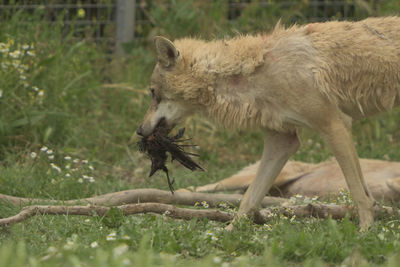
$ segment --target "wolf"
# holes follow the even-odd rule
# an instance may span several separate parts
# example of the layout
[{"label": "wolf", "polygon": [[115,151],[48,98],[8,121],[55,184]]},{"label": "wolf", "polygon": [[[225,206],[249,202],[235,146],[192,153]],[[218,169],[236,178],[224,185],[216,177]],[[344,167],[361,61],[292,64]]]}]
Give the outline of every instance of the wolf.
[{"label": "wolf", "polygon": [[[290,157],[300,146],[297,130],[302,127],[308,127],[320,134],[330,147],[342,171],[358,211],[361,231],[367,229],[374,221],[374,207],[376,203],[364,180],[351,132],[352,121],[400,106],[400,17],[367,18],[359,22],[335,21],[309,24],[302,26],[296,25],[286,28],[278,24],[272,32],[253,35],[239,35],[234,38],[208,41],[190,38],[179,39],[173,42],[163,37],[155,37],[155,46],[158,60],[150,79],[151,104],[136,132],[142,136],[148,136],[160,125],[170,129],[192,114],[201,114],[227,127],[263,131],[264,146],[258,171],[242,200],[236,218],[257,212],[259,204]],[[226,229],[233,229],[232,222]]]}]

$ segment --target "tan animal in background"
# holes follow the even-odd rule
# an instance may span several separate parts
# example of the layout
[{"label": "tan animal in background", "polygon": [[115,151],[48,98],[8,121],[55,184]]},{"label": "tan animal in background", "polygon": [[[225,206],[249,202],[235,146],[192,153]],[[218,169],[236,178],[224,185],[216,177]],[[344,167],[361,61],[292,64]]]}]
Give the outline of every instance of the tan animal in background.
[{"label": "tan animal in background", "polygon": [[[298,194],[312,198],[317,195],[319,200],[327,200],[331,199],[343,189],[348,190],[345,179],[335,159],[316,164],[307,163],[296,161],[288,161],[276,179],[269,193],[270,195],[284,197],[288,198]],[[369,159],[360,159],[361,168],[366,182],[372,195],[375,199],[389,204],[400,200],[400,162],[393,162]],[[255,177],[260,161],[246,167],[237,173],[229,177],[215,183],[197,187],[195,188],[191,187],[189,191],[200,192],[209,192],[234,191],[245,192]],[[177,191],[188,191],[186,188]]]},{"label": "tan animal in background", "polygon": [[[193,39],[183,39],[172,42],[162,37],[156,37],[155,42],[158,58],[158,62],[151,77],[150,88],[152,99],[150,107],[137,131],[138,135],[149,136],[159,124],[171,129],[190,114],[202,114],[227,127],[260,130],[264,133],[264,149],[259,168],[240,205],[238,216],[256,211],[261,200],[269,190],[288,159],[301,146],[295,130],[299,127],[309,127],[321,134],[331,148],[340,166],[359,212],[361,229],[365,229],[374,222],[373,206],[375,202],[364,180],[351,134],[352,120],[390,110],[400,104],[400,17],[372,18],[357,22],[336,22],[317,23],[285,29],[278,25],[272,33],[249,36],[239,36],[232,39],[208,41]],[[232,223],[227,229],[232,229]]]}]

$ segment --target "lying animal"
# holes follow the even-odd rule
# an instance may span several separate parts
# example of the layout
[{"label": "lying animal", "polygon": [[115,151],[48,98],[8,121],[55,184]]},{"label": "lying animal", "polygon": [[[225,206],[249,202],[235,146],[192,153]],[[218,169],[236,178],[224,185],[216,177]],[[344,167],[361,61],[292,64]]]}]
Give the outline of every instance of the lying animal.
[{"label": "lying animal", "polygon": [[286,29],[278,25],[271,34],[243,35],[234,38],[207,42],[202,40],[186,38],[174,42],[162,37],[155,37],[155,43],[158,60],[150,80],[151,105],[136,132],[143,137],[150,136],[161,120],[165,122],[167,127],[171,129],[186,117],[195,114],[202,114],[228,127],[261,130],[264,134],[264,148],[258,171],[241,202],[238,217],[255,211],[289,158],[300,146],[297,134],[297,127],[310,127],[322,136],[330,147],[341,168],[359,213],[361,229],[365,229],[374,222],[373,206],[375,202],[364,180],[351,132],[352,121],[400,106],[400,18],[396,17],[366,19],[358,22],[340,22],[336,21],[296,26]]},{"label": "lying animal", "polygon": [[[271,196],[279,196],[288,198],[298,194],[310,197],[318,196],[322,200],[326,200],[331,199],[343,189],[348,190],[345,179],[341,171],[339,166],[335,160],[329,160],[329,161],[316,164],[305,163],[296,161],[289,161],[285,166],[275,181],[269,193]],[[379,160],[365,159],[360,159],[361,167],[367,184],[373,197],[377,200],[387,203],[400,201],[400,162],[392,162]],[[216,183],[206,185],[195,188],[189,188],[190,191],[201,192],[238,191],[244,192],[249,186],[255,177],[260,161],[246,167],[237,173]],[[179,191],[187,191],[187,189],[182,189]]]}]

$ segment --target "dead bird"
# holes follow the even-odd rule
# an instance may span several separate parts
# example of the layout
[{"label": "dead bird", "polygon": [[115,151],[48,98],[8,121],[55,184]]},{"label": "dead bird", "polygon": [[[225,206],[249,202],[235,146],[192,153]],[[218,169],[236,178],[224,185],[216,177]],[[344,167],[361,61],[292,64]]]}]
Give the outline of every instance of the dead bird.
[{"label": "dead bird", "polygon": [[168,131],[161,126],[158,126],[150,136],[142,138],[138,143],[139,151],[148,155],[152,162],[149,177],[159,170],[163,170],[166,174],[169,188],[172,194],[174,193],[173,184],[175,180],[170,180],[168,169],[166,166],[166,162],[168,157],[167,152],[171,155],[171,161],[176,160],[185,167],[193,171],[198,170],[206,171],[205,169],[193,160],[190,156],[200,156],[197,154],[188,152],[184,150],[184,147],[196,146],[197,145],[183,144],[179,144],[191,139],[183,139],[185,128],[180,129],[175,136],[168,136]]}]

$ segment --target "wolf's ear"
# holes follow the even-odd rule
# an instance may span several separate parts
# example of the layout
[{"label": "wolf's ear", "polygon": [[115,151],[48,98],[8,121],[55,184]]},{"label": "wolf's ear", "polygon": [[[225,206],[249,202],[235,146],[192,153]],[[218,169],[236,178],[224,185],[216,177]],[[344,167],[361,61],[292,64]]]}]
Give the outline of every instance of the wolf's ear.
[{"label": "wolf's ear", "polygon": [[160,36],[156,36],[154,40],[158,58],[158,60],[162,66],[166,68],[171,67],[175,65],[179,57],[179,52],[173,43],[169,40],[165,38]]}]

